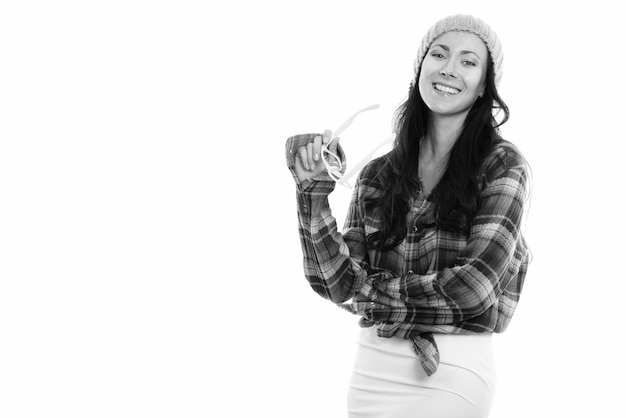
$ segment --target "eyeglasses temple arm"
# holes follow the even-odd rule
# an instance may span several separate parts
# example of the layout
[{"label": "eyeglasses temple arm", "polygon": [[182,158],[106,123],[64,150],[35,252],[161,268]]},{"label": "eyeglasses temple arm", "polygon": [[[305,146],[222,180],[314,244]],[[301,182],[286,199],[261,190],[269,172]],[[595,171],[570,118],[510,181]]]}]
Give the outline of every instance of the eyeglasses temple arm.
[{"label": "eyeglasses temple arm", "polygon": [[351,116],[341,125],[332,133],[333,137],[333,139],[340,136],[342,132],[349,127],[357,116],[361,113],[366,111],[373,110],[379,108],[380,104],[375,104],[366,107],[358,111]]}]

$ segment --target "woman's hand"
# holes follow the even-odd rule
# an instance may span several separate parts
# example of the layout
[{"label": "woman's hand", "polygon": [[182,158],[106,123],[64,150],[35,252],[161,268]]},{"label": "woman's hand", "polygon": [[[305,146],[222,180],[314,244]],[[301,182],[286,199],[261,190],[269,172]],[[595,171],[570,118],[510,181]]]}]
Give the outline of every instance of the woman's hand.
[{"label": "woman's hand", "polygon": [[357,292],[355,296],[352,298],[352,302],[371,302],[371,300],[366,296],[361,293]]},{"label": "woman's hand", "polygon": [[294,169],[299,182],[302,183],[305,179],[313,178],[322,173],[326,168],[322,160],[322,145],[329,144],[329,150],[335,154],[337,151],[337,141],[331,142],[332,134],[330,130],[325,130],[322,136],[316,136],[313,141],[306,145],[299,148],[296,152],[295,165]]}]

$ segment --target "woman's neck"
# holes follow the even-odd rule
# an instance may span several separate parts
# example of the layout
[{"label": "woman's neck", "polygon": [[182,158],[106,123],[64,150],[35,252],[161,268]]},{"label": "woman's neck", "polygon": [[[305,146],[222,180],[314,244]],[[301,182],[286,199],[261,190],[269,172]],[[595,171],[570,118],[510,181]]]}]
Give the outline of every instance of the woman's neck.
[{"label": "woman's neck", "polygon": [[427,133],[420,144],[418,170],[422,191],[428,196],[437,184],[445,171],[447,164],[450,151],[456,142],[462,129],[464,117],[435,115],[431,115]]},{"label": "woman's neck", "polygon": [[447,116],[431,114],[427,133],[420,147],[420,154],[421,159],[437,163],[439,163],[446,160],[449,153],[459,136],[463,126],[465,115],[457,115]]}]

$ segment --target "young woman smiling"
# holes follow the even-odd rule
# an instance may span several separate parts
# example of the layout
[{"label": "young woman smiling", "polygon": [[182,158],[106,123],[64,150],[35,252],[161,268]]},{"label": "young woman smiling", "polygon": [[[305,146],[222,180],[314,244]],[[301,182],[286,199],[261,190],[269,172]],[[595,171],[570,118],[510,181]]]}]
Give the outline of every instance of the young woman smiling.
[{"label": "young woman smiling", "polygon": [[348,395],[349,417],[447,417],[488,417],[496,383],[491,335],[506,330],[518,303],[529,260],[529,252],[521,232],[522,214],[528,191],[528,167],[517,147],[499,136],[499,126],[507,120],[510,112],[496,90],[502,74],[502,50],[495,32],[481,20],[464,14],[444,18],[429,29],[419,48],[408,97],[396,114],[396,138],[393,151],[370,162],[358,176],[343,233],[339,233],[327,199],[335,184],[321,158],[324,146],[344,158],[331,133],[297,135],[288,139],[286,150],[287,162],[297,184],[299,228],[304,257],[305,276],[317,293],[361,317],[357,353]]}]

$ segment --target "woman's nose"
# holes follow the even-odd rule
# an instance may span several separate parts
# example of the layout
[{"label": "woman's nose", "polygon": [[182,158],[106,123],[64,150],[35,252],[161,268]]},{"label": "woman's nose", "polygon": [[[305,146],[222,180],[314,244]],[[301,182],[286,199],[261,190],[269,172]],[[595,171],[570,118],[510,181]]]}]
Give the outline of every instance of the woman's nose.
[{"label": "woman's nose", "polygon": [[454,63],[450,59],[446,64],[440,71],[440,75],[444,76],[456,77],[456,72]]}]

